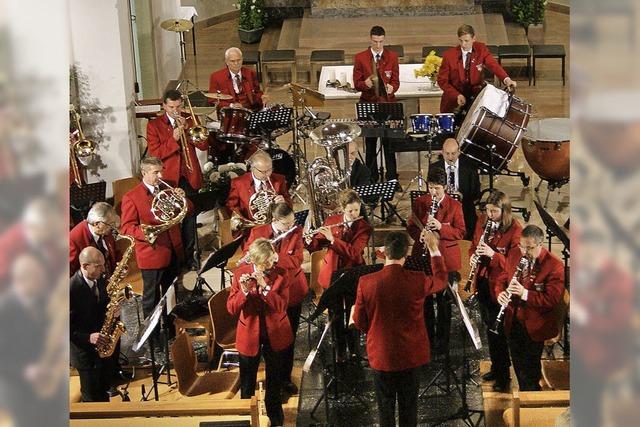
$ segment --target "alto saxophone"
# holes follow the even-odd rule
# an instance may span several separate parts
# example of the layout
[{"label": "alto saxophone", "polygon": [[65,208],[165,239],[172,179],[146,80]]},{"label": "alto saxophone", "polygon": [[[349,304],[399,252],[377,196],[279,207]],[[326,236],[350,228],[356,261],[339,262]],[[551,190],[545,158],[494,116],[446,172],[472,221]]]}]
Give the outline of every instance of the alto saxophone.
[{"label": "alto saxophone", "polygon": [[131,285],[127,284],[121,288],[120,284],[124,279],[128,272],[128,263],[134,251],[135,240],[128,235],[119,235],[118,238],[122,238],[128,240],[129,244],[122,258],[115,268],[110,278],[106,288],[109,299],[104,323],[100,331],[100,333],[108,338],[108,344],[97,346],[98,353],[101,358],[105,358],[111,356],[115,349],[117,343],[121,336],[126,330],[124,323],[116,318],[116,314],[122,302],[130,298],[133,294]]},{"label": "alto saxophone", "polygon": [[[470,269],[468,278],[464,288],[465,292],[470,292],[472,285],[476,277],[477,272],[480,264],[480,258],[478,254],[477,255],[477,248],[476,250],[470,259]],[[495,231],[497,230],[499,223],[489,219],[487,219],[483,233],[479,240],[478,246],[482,243],[486,242]]]}]

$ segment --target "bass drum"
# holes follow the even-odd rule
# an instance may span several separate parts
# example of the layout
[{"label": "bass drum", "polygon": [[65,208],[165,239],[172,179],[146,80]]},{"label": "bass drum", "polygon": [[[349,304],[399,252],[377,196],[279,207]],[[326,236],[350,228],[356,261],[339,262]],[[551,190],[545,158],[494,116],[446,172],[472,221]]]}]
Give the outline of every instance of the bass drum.
[{"label": "bass drum", "polygon": [[522,148],[525,158],[527,162],[535,173],[539,175],[541,179],[548,181],[564,181],[569,179],[570,173],[570,142],[571,126],[570,119],[566,118],[549,118],[532,121],[523,139]]},{"label": "bass drum", "polygon": [[295,185],[296,179],[296,168],[295,162],[289,153],[279,148],[270,148],[265,151],[271,156],[273,163],[273,171],[284,176],[287,182],[288,188],[291,189]]},{"label": "bass drum", "polygon": [[[526,130],[532,111],[531,105],[508,93],[491,85],[487,84],[483,90],[479,93],[467,114],[457,134],[457,139],[463,154],[487,168],[491,168],[498,172],[506,168]],[[493,146],[493,154],[490,153]]]}]

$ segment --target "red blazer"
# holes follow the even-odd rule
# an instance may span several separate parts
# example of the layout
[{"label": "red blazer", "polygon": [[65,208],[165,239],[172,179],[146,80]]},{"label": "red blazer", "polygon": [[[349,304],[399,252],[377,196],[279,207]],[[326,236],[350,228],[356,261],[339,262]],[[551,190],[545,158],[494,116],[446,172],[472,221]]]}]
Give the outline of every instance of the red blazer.
[{"label": "red blazer", "polygon": [[[449,197],[446,193],[436,213],[435,218],[442,223],[442,227],[439,233],[440,239],[439,244],[439,248],[442,255],[448,272],[457,271],[461,268],[461,258],[458,240],[463,239],[466,231],[461,203]],[[431,207],[431,194],[426,194],[419,197],[414,201],[413,208],[413,212],[423,225],[426,225]],[[412,252],[412,256],[419,256],[424,253],[423,245],[419,240],[420,230],[411,217],[410,217],[407,224],[407,231],[414,241]]]},{"label": "red blazer", "polygon": [[[509,263],[516,265],[521,257],[521,252],[519,247],[522,230],[522,226],[514,217],[511,226],[504,232],[498,230],[487,244],[496,252],[491,259],[485,256],[481,257],[476,278],[476,280],[481,277],[489,279],[489,289],[492,300],[497,301],[497,294],[494,294],[494,285]],[[486,224],[487,216],[482,215],[476,225],[472,243],[469,249],[470,258],[475,251]]]},{"label": "red blazer", "polygon": [[[79,256],[80,252],[85,248],[89,246],[98,247],[89,229],[89,225],[87,221],[83,220],[72,229],[69,234],[69,269],[70,277],[80,269]],[[115,239],[113,235],[109,234],[103,237],[107,246],[109,258],[106,262],[106,270],[108,277],[112,273],[117,263],[121,258],[121,254],[117,251]]]},{"label": "red blazer", "polygon": [[[219,108],[227,107],[232,103],[240,103],[246,108],[255,111],[262,109],[263,105],[262,97],[263,93],[260,87],[256,72],[254,69],[242,67],[240,72],[242,77],[243,92],[240,94],[236,94],[233,86],[233,82],[228,67],[226,67],[210,74],[209,92],[215,92],[220,91],[221,93],[233,96],[232,100],[220,100],[219,104]],[[215,100],[211,99],[208,101],[211,104],[215,103]]]},{"label": "red blazer", "polygon": [[179,223],[160,234],[154,244],[150,245],[145,239],[141,224],[160,224],[153,216],[151,212],[151,204],[153,196],[142,181],[122,197],[121,229],[122,233],[132,236],[135,240],[135,250],[137,263],[140,269],[160,269],[168,267],[174,252],[180,260],[184,256]]},{"label": "red blazer", "polygon": [[[275,243],[279,258],[276,266],[286,272],[286,280],[289,293],[288,307],[292,307],[300,305],[309,291],[307,280],[304,272],[301,267],[303,260],[303,249],[302,228],[298,227],[281,240]],[[253,241],[259,238],[264,238],[271,239],[274,237],[272,225],[270,224],[253,227],[244,245],[244,251],[246,252]]]},{"label": "red blazer", "polygon": [[[318,283],[325,289],[329,287],[333,272],[339,269],[351,267],[365,264],[363,253],[368,242],[373,229],[369,223],[364,219],[360,219],[352,224],[348,233],[345,226],[335,227],[331,229],[335,239],[332,245],[322,234],[316,234],[307,248],[311,253],[328,246],[328,252],[324,258],[318,278]],[[338,224],[344,221],[343,214],[339,214],[328,217],[324,222],[323,226]]]},{"label": "red blazer", "polygon": [[[187,143],[187,148],[188,154],[192,168],[192,172],[185,167],[183,155],[180,149],[180,142],[173,139],[173,128],[166,114],[148,122],[147,127],[147,135],[148,155],[160,158],[164,162],[163,179],[178,184],[180,176],[186,177],[191,187],[197,190],[201,188],[202,184],[202,173],[199,161],[196,154],[194,145],[190,142]],[[200,150],[208,150],[208,139],[195,145]],[[186,129],[189,129],[189,120],[188,122]]]},{"label": "red blazer", "polygon": [[390,84],[393,88],[393,93],[386,96],[376,97],[374,87],[368,88],[364,82],[367,78],[373,74],[372,67],[373,56],[370,48],[357,54],[354,59],[353,78],[355,89],[361,92],[360,102],[396,102],[395,93],[399,88],[400,83],[399,78],[399,70],[398,57],[396,53],[387,49],[383,49],[382,55],[377,63],[378,73],[385,85]]},{"label": "red blazer", "polygon": [[427,276],[422,272],[405,270],[399,264],[386,265],[381,271],[366,275],[361,277],[358,284],[353,318],[357,328],[367,333],[367,353],[371,368],[380,371],[400,371],[417,367],[426,364],[430,359],[430,345],[424,322],[423,306],[425,297],[442,290],[446,287],[447,277],[442,256],[432,258],[434,276]]},{"label": "red blazer", "polygon": [[484,67],[488,68],[501,82],[508,76],[504,69],[497,62],[484,43],[478,42],[474,42],[471,55],[471,61],[469,73],[469,80],[467,80],[463,64],[462,50],[460,46],[453,47],[443,53],[441,66],[438,73],[437,82],[439,86],[443,91],[440,106],[440,111],[449,113],[454,111],[457,106],[457,96],[462,93],[466,98],[470,95],[477,95],[481,90],[484,85]]},{"label": "red blazer", "polygon": [[[253,218],[250,212],[249,205],[249,199],[255,192],[255,187],[252,173],[248,172],[231,180],[231,188],[226,202],[226,206],[230,212],[237,212],[245,218],[252,220]],[[292,202],[284,176],[276,173],[272,173],[270,179],[277,194],[282,195],[289,206],[292,206]]]},{"label": "red blazer", "polygon": [[[545,248],[542,248],[542,252],[535,262],[532,272],[534,278],[527,280],[518,279],[520,283],[528,290],[528,301],[523,301],[515,295],[505,312],[504,322],[505,332],[509,334],[515,310],[518,319],[525,327],[532,340],[538,342],[554,337],[558,334],[557,320],[554,314],[554,307],[562,301],[564,290],[564,267],[562,262]],[[495,296],[506,289],[516,269],[519,259],[514,259],[507,263],[507,268],[501,275],[495,286]],[[543,285],[540,289],[536,290],[536,285]]]},{"label": "red blazer", "polygon": [[258,354],[260,335],[260,313],[264,315],[266,331],[271,347],[274,351],[283,351],[293,343],[293,332],[286,312],[288,297],[288,289],[282,271],[277,268],[272,269],[266,276],[265,280],[271,287],[266,296],[252,292],[245,296],[239,284],[239,279],[242,274],[252,274],[255,267],[251,264],[241,266],[235,270],[229,297],[227,303],[227,310],[231,315],[239,317],[236,333],[236,347],[240,354],[251,357]]}]

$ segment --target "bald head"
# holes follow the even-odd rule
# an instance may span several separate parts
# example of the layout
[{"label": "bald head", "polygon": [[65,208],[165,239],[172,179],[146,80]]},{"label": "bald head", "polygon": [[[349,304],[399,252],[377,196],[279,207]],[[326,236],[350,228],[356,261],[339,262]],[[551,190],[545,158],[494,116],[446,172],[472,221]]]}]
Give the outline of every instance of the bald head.
[{"label": "bald head", "polygon": [[41,261],[34,254],[26,253],[16,258],[12,265],[12,287],[15,292],[27,299],[33,299],[38,297],[46,288],[47,280],[46,273]]},{"label": "bald head", "polygon": [[447,164],[453,165],[458,159],[460,155],[459,145],[456,139],[452,138],[447,138],[443,144],[442,154],[444,159]]},{"label": "bald head", "polygon": [[104,272],[105,260],[103,254],[96,248],[92,246],[88,246],[81,251],[79,255],[79,260],[83,274],[89,279],[96,280],[101,277]]}]

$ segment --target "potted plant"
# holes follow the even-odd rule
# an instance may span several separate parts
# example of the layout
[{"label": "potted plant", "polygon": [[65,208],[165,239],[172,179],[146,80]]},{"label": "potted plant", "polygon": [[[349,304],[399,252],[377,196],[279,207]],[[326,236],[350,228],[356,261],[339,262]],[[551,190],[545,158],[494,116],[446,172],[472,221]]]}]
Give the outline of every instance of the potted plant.
[{"label": "potted plant", "polygon": [[516,21],[524,26],[530,44],[542,44],[544,41],[544,27],[543,29],[545,11],[547,0],[513,0],[511,4],[511,10]]},{"label": "potted plant", "polygon": [[238,33],[240,40],[244,43],[256,43],[260,41],[264,28],[264,15],[263,0],[239,0],[237,4],[233,5],[240,10]]},{"label": "potted plant", "polygon": [[436,87],[437,81],[438,72],[442,62],[442,58],[436,55],[435,51],[431,50],[425,59],[423,65],[419,68],[414,70],[414,77],[428,77],[431,83],[432,87]]}]

